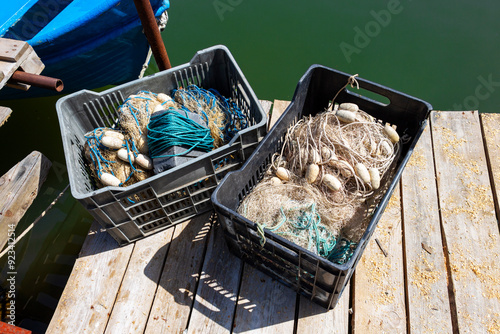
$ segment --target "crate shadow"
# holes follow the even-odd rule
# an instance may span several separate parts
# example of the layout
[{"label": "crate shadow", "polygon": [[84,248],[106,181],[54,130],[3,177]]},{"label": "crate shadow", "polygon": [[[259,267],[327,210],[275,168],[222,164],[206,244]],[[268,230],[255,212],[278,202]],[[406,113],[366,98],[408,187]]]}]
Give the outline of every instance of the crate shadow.
[{"label": "crate shadow", "polygon": [[[163,247],[169,247],[166,260],[158,283],[158,287],[147,325],[156,328],[156,322],[164,322],[173,331],[182,331],[187,328],[196,328],[212,323],[232,332],[240,332],[282,324],[293,331],[296,309],[297,294],[292,290],[247,264],[243,264],[242,260],[230,253],[223,236],[223,232],[213,213],[204,214],[178,226],[171,243]],[[155,279],[154,264],[148,264],[143,273],[151,279]],[[315,308],[312,313],[316,314],[327,311],[321,308]],[[158,253],[166,250],[160,249]]]}]

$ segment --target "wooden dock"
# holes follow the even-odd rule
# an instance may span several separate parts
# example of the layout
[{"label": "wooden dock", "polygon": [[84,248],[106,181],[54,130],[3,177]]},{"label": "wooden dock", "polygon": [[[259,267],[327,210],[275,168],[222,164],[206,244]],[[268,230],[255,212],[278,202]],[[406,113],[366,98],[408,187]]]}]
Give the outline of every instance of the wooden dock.
[{"label": "wooden dock", "polygon": [[[335,309],[327,311],[255,269],[229,253],[218,224],[209,213],[129,245],[119,248],[114,240],[94,222],[49,326],[48,333],[279,333],[500,333],[500,238],[499,234],[500,156],[500,114],[479,114],[475,112],[432,112],[429,125],[420,140],[396,190],[347,288]],[[287,104],[283,101],[275,101],[271,123]],[[263,102],[268,111],[271,103]]]},{"label": "wooden dock", "polygon": [[38,194],[39,190],[46,179],[52,164],[44,155],[36,151],[34,151],[13,167],[0,178],[0,249],[1,251],[10,239],[10,243],[15,241],[15,237],[11,237],[12,232],[33,202]]}]

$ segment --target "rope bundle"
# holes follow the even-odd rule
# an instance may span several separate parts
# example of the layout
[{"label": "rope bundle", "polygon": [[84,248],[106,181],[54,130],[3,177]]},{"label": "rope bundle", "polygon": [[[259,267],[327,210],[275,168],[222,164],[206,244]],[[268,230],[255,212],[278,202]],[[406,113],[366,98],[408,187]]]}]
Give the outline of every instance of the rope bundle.
[{"label": "rope bundle", "polygon": [[[213,148],[213,140],[210,134],[210,130],[202,126],[187,116],[187,113],[182,111],[170,108],[163,113],[153,115],[148,126],[148,144],[151,158],[159,158],[183,155],[188,153],[195,149],[210,152]],[[162,155],[162,153],[174,146],[179,146],[187,148],[185,152],[173,155]]]}]

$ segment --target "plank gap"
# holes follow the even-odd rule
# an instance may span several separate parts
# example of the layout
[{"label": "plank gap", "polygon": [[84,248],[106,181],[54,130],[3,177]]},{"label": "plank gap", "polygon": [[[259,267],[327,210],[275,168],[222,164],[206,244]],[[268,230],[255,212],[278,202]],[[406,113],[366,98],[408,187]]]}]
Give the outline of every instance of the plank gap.
[{"label": "plank gap", "polygon": [[402,175],[402,200],[403,227],[405,288],[409,326],[407,332],[431,331],[439,327],[441,333],[452,333],[451,314],[446,278],[448,274],[446,269],[439,217],[438,201],[435,182],[436,176],[433,160],[430,126],[426,126]]},{"label": "plank gap", "polygon": [[[231,334],[236,325],[236,319],[238,303],[242,287],[244,268],[250,265],[248,264],[243,261],[242,260],[242,264],[240,268],[240,272],[239,274],[241,278],[238,285],[236,296],[237,296],[235,305],[232,316],[231,331],[230,329]],[[223,228],[221,227],[219,226],[219,228]]]},{"label": "plank gap", "polygon": [[168,241],[168,247],[165,253],[162,264],[160,268],[158,277],[156,282],[156,286],[149,310],[149,311],[146,318],[145,316],[144,332],[146,331],[147,323],[148,325],[148,320],[153,310],[154,302],[157,293],[159,288],[163,271],[164,271],[168,256],[171,248],[172,242],[174,238],[175,233],[175,229],[181,227],[178,225],[174,227],[170,237]]},{"label": "plank gap", "polygon": [[[438,174],[436,159],[436,154],[434,148],[432,152],[434,168],[436,188],[436,193],[438,200],[437,204],[438,208],[441,234],[441,238],[443,247],[444,256],[447,278],[448,294],[450,307],[451,319],[453,333],[459,333],[458,316],[454,290],[453,278],[452,278],[450,261],[448,247],[446,239],[444,226],[442,214],[441,201],[440,191],[438,179],[439,175]],[[431,142],[433,149],[435,146],[435,142],[433,126],[433,118],[431,113],[430,122],[430,126]]]},{"label": "plank gap", "polygon": [[401,217],[402,246],[403,248],[402,252],[403,268],[403,277],[405,297],[405,306],[407,321],[406,320],[407,333],[411,333],[411,322],[412,322],[410,309],[409,286],[408,277],[409,275],[408,270],[407,251],[406,247],[407,243],[406,238],[405,213],[405,207],[403,203],[404,195],[403,182],[399,182],[401,197],[400,195]]},{"label": "plank gap", "polygon": [[498,224],[499,232],[500,234],[500,200],[498,196],[500,189],[497,189],[497,185],[495,181],[495,174],[493,170],[493,167],[496,162],[492,161],[491,157],[495,155],[495,152],[490,152],[490,150],[487,141],[487,135],[485,129],[484,119],[485,115],[481,115],[480,120],[480,126],[483,144],[485,149],[486,156],[486,160],[487,164],[491,187],[494,203],[497,222]]},{"label": "plank gap", "polygon": [[174,231],[165,264],[163,268],[145,330],[145,334],[172,332],[181,333],[187,328],[196,292],[193,287],[197,288],[200,272],[200,268],[203,264],[206,243],[209,236],[213,212],[208,212],[175,226]]},{"label": "plank gap", "polygon": [[[113,314],[113,311],[123,283],[132,258],[132,254],[133,254],[136,247],[136,243],[133,243],[133,246],[131,250],[130,255],[129,257],[119,284],[117,292],[114,299],[111,307],[106,318],[105,324],[103,328],[103,333],[105,333],[107,329],[109,322],[111,318],[111,314]],[[108,233],[106,232],[100,232],[103,233]],[[119,247],[121,246],[116,246]]]},{"label": "plank gap", "polygon": [[[186,330],[188,329],[190,324],[196,299],[196,296],[199,289],[199,285],[201,280],[202,273],[209,242],[209,240],[214,231],[217,219],[216,213],[214,212],[209,218],[210,222],[210,228],[207,234],[206,242],[203,246],[203,252],[198,270],[198,279],[197,279],[193,289],[193,293],[192,302],[189,313],[186,325]],[[233,323],[234,321],[234,315],[233,317]]]},{"label": "plank gap", "polygon": [[[407,328],[406,320],[403,262],[403,244],[402,246],[400,183],[395,188],[390,200],[368,243],[356,268],[354,279],[351,284],[355,285],[356,290],[354,298],[353,333],[379,332],[398,333],[405,332]],[[379,238],[381,242],[386,248],[389,256],[385,257],[376,244],[374,238]]]},{"label": "plank gap", "polygon": [[356,271],[355,269],[351,277],[349,305],[349,309],[350,311],[348,312],[349,316],[349,334],[351,334],[356,333],[355,322],[354,313],[356,309],[356,288],[355,290],[356,283],[355,285],[356,279]]},{"label": "plank gap", "polygon": [[298,334],[299,312],[300,314],[300,295],[298,292],[296,295],[295,309],[294,322],[293,330],[293,334]]}]

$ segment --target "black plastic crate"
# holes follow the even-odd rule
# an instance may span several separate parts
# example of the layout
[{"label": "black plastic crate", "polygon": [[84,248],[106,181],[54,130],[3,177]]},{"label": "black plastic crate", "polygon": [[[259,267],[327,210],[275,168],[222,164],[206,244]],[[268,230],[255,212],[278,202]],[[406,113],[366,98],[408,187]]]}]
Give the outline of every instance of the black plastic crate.
[{"label": "black plastic crate", "polygon": [[350,260],[341,265],[329,261],[265,229],[266,244],[261,248],[259,234],[255,223],[237,213],[238,206],[262,178],[270,163],[272,155],[281,148],[288,128],[304,116],[313,115],[324,110],[337,92],[347,83],[350,75],[319,65],[312,65],[300,80],[295,91],[292,102],[252,155],[239,171],[229,173],[219,185],[212,195],[212,200],[225,234],[226,241],[231,251],[242,259],[322,306],[326,308],[332,308],[336,305],[354,270],[395,188],[419,138],[425,128],[431,105],[423,101],[361,78],[357,78],[361,89],[386,97],[391,102],[387,105],[358,94],[349,87],[341,92],[335,101],[356,103],[363,110],[378,120],[396,125],[401,141],[399,156],[394,162],[391,174],[387,173],[382,180],[379,196],[374,196],[372,216]]},{"label": "black plastic crate", "polygon": [[[266,133],[267,117],[253,91],[228,49],[223,46],[216,46],[197,52],[189,63],[97,93],[85,90],[69,95],[58,100],[56,105],[61,131],[72,194],[114,238],[121,246],[159,231],[173,226],[197,215],[213,209],[210,197],[214,189],[228,172],[239,168],[255,149]],[[170,94],[174,88],[185,87],[191,84],[195,84],[205,89],[214,88],[224,96],[232,98],[249,120],[249,127],[238,132],[229,143],[197,158],[127,187],[108,187],[97,189],[90,177],[83,156],[84,134],[97,127],[113,127],[118,121],[118,108],[128,96],[143,90]]]}]

